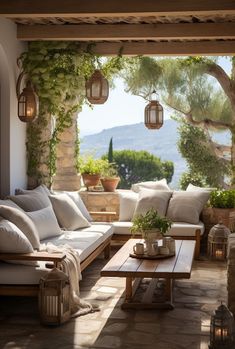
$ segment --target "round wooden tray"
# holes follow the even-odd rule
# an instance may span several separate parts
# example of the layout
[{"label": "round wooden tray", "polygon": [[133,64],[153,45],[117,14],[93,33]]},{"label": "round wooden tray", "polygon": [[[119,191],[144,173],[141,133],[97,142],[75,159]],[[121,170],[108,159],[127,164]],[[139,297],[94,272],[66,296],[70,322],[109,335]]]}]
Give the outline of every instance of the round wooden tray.
[{"label": "round wooden tray", "polygon": [[147,255],[147,253],[140,255],[141,254],[136,255],[135,253],[130,253],[129,255],[134,258],[141,259],[162,259],[171,257],[175,256],[175,253],[167,254],[168,255],[163,255],[157,254],[159,255],[151,256]]}]

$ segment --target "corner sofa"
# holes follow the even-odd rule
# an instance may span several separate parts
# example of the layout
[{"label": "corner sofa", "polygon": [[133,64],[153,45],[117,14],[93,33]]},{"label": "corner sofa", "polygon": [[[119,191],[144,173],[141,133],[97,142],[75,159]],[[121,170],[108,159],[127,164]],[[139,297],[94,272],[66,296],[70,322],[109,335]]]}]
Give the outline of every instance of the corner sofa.
[{"label": "corner sofa", "polygon": [[50,271],[53,265],[60,263],[66,256],[62,253],[51,253],[39,251],[43,244],[51,243],[57,246],[68,244],[78,251],[81,263],[81,270],[83,270],[103,251],[107,259],[109,255],[110,242],[113,232],[113,228],[111,224],[105,224],[92,222],[89,214],[77,193],[60,193],[56,195],[52,195],[45,186],[41,186],[31,191],[18,190],[16,196],[11,196],[6,200],[0,200],[0,295],[14,295],[33,296],[38,295],[38,286],[40,278]]},{"label": "corner sofa", "polygon": [[130,238],[131,234],[130,229],[132,226],[132,218],[137,214],[145,213],[149,208],[154,207],[158,211],[161,216],[166,216],[172,220],[173,224],[167,235],[171,236],[176,239],[181,239],[196,240],[195,258],[198,258],[200,253],[200,244],[205,228],[203,223],[200,219],[200,215],[204,206],[208,201],[211,189],[197,187],[190,184],[186,190],[187,191],[172,191],[167,184],[166,180],[164,179],[158,181],[153,181],[138,183],[132,186],[131,190],[120,190],[119,193],[120,205],[119,212],[119,221],[113,222],[113,240],[126,240]]}]

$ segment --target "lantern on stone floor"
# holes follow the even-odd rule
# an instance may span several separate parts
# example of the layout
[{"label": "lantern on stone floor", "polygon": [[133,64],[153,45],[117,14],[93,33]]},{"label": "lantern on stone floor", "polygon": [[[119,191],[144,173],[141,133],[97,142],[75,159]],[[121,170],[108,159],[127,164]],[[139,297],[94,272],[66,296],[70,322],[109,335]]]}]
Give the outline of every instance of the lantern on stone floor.
[{"label": "lantern on stone floor", "polygon": [[208,249],[208,255],[211,259],[220,260],[225,260],[227,256],[227,245],[228,237],[231,233],[229,229],[221,222],[219,222],[219,223],[212,227],[208,235],[208,246],[207,251]]},{"label": "lantern on stone floor", "polygon": [[215,311],[211,317],[210,332],[210,340],[209,349],[234,349],[235,345],[235,327],[233,315],[225,305],[221,303],[221,304]]},{"label": "lantern on stone floor", "polygon": [[38,111],[39,107],[38,97],[34,90],[32,83],[28,80],[27,79],[26,85],[22,92],[20,93],[21,82],[24,75],[24,73],[21,73],[17,81],[17,86],[16,86],[18,102],[18,116],[21,121],[26,122],[30,122],[34,120],[38,115]]},{"label": "lantern on stone floor", "polygon": [[[149,129],[158,129],[162,127],[163,123],[163,108],[161,104],[155,99],[152,98],[145,108],[145,114],[144,112],[145,118],[144,122],[146,127]],[[156,91],[153,91],[153,95],[155,94],[156,96]]]},{"label": "lantern on stone floor", "polygon": [[91,104],[101,104],[105,103],[108,98],[109,94],[109,85],[108,81],[102,74],[100,70],[95,70],[95,71],[91,76],[86,82],[85,88],[86,90],[86,96],[88,100]]},{"label": "lantern on stone floor", "polygon": [[63,272],[56,268],[53,269],[53,270],[46,274],[46,276],[40,279],[39,302],[39,307],[40,313],[41,323],[47,325],[59,325],[69,320],[71,315],[70,296],[70,285],[68,276]]}]

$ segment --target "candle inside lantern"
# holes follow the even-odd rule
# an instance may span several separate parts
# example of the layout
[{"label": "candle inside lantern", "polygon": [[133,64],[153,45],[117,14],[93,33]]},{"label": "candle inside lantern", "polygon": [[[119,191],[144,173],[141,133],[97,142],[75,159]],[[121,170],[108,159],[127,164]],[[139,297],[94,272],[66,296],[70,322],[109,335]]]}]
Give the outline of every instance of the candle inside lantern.
[{"label": "candle inside lantern", "polygon": [[220,329],[222,328],[217,328],[215,331],[215,335],[217,339],[225,339],[228,335],[228,330],[229,329],[225,328]]},{"label": "candle inside lantern", "polygon": [[34,111],[32,107],[28,107],[27,110],[27,116],[32,116],[33,115],[33,111]]},{"label": "candle inside lantern", "polygon": [[215,253],[215,257],[218,258],[222,258],[223,256],[223,251],[221,250],[216,250]]}]

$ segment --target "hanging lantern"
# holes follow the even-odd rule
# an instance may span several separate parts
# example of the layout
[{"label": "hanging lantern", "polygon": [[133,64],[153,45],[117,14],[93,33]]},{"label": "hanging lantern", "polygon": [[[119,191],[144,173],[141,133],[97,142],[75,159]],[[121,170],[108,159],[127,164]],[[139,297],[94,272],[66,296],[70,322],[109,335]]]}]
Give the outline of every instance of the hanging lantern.
[{"label": "hanging lantern", "polygon": [[38,97],[34,90],[32,85],[30,81],[28,80],[26,84],[26,86],[23,90],[21,94],[20,91],[20,87],[21,83],[24,73],[21,73],[18,79],[17,84],[18,109],[18,116],[21,121],[26,122],[30,122],[34,120],[38,115],[38,108],[39,104],[38,101]]},{"label": "hanging lantern", "polygon": [[109,92],[109,85],[108,81],[102,74],[100,70],[95,70],[95,71],[92,75],[86,82],[85,89],[86,87],[86,96],[89,102],[93,104],[101,104],[105,103],[108,98]]},{"label": "hanging lantern", "polygon": [[220,260],[225,260],[227,255],[227,245],[228,237],[231,233],[229,229],[221,222],[218,223],[218,224],[212,227],[208,235],[208,245],[207,249],[208,251],[208,255],[211,259]]},{"label": "hanging lantern", "polygon": [[[160,103],[156,100],[151,100],[145,108],[145,126],[149,129],[158,129],[162,127],[163,123],[163,108]],[[156,94],[156,91],[153,91],[153,94]]]},{"label": "hanging lantern", "polygon": [[40,313],[41,323],[48,325],[58,325],[67,321],[70,319],[71,310],[70,303],[70,285],[68,276],[63,272],[56,268],[45,275],[47,276],[41,278],[39,288],[40,288],[39,295],[39,307]]},{"label": "hanging lantern", "polygon": [[216,309],[214,313],[211,317],[210,332],[210,342],[209,349],[233,349],[235,344],[235,327],[233,315],[225,305],[221,303],[221,305]]}]

